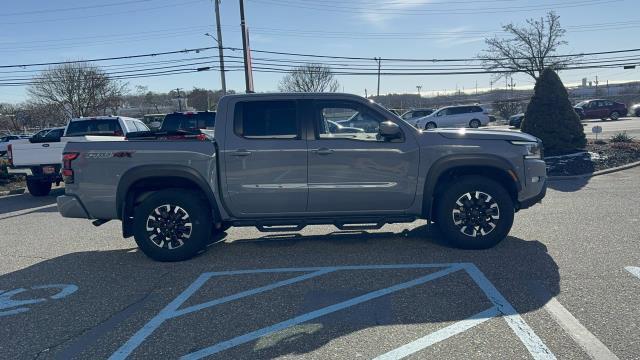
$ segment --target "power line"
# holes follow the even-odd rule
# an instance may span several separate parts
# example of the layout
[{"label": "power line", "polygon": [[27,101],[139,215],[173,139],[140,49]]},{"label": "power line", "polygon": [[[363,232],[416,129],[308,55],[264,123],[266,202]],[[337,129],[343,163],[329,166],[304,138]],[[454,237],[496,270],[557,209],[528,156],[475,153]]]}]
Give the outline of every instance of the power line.
[{"label": "power line", "polygon": [[143,8],[135,9],[130,9],[123,11],[104,13],[93,15],[71,16],[49,19],[41,19],[29,21],[7,22],[0,23],[0,26],[9,25],[18,25],[51,22],[79,21],[87,19],[98,18],[102,18],[113,15],[119,15],[145,11],[145,13],[161,9],[175,7],[182,7],[187,5],[207,1],[205,0],[193,0],[191,1],[183,1],[177,2],[173,1],[165,5],[159,6],[147,6]]},{"label": "power line", "polygon": [[48,9],[27,11],[20,12],[6,13],[0,14],[0,17],[3,17],[38,14],[58,12],[63,12],[81,10],[85,10],[99,8],[112,7],[116,6],[127,5],[137,3],[142,3],[155,1],[157,0],[131,0],[129,1],[124,1],[120,2],[103,4],[86,6],[73,7],[52,9]]},{"label": "power line", "polygon": [[571,8],[588,6],[593,5],[602,5],[611,3],[625,1],[623,0],[583,0],[571,2],[567,1],[559,3],[539,5],[513,6],[507,6],[491,8],[465,8],[441,10],[433,9],[435,10],[414,9],[406,10],[396,7],[386,8],[377,6],[373,7],[367,7],[347,6],[336,4],[329,6],[316,5],[307,3],[302,4],[297,2],[282,0],[250,0],[253,2],[279,6],[331,12],[339,12],[370,13],[386,15],[402,15],[413,16],[436,15],[458,15],[488,13],[506,13],[539,10],[553,10],[563,8]]}]

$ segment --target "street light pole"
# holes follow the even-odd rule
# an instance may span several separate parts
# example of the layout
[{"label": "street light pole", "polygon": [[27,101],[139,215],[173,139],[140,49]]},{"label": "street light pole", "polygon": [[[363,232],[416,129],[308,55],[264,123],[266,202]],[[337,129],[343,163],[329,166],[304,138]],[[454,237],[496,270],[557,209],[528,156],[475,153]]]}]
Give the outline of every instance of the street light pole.
[{"label": "street light pole", "polygon": [[225,95],[227,91],[226,90],[226,80],[224,64],[224,55],[222,41],[222,36],[220,16],[219,4],[221,0],[214,0],[217,31],[217,39],[219,55],[220,71],[222,91],[223,95]]}]

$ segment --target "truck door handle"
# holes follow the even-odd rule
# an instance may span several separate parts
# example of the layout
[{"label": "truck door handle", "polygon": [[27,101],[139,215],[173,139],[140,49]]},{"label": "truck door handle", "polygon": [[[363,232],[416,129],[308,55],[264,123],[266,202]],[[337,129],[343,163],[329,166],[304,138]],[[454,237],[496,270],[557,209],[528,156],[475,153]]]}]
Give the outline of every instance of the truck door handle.
[{"label": "truck door handle", "polygon": [[251,155],[251,152],[247,150],[241,149],[240,149],[231,153],[232,156],[247,156]]},{"label": "truck door handle", "polygon": [[320,148],[312,151],[319,155],[329,155],[334,153],[334,150],[332,149],[324,148]]}]

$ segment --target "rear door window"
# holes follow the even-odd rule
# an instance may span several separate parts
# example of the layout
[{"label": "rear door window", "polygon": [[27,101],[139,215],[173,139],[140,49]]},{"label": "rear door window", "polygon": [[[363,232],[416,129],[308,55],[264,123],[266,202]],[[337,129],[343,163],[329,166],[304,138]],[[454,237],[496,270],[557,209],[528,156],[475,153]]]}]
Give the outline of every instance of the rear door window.
[{"label": "rear door window", "polygon": [[234,132],[239,136],[256,139],[265,138],[294,139],[300,137],[300,127],[297,118],[296,101],[251,101],[249,102],[240,102],[235,106],[234,119]]}]

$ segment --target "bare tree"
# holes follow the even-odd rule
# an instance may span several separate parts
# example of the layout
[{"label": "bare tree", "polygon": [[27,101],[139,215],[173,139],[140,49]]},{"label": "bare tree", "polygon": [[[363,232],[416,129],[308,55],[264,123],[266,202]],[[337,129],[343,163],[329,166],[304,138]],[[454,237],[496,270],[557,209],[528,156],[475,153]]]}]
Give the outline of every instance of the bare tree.
[{"label": "bare tree", "polygon": [[296,68],[290,73],[284,76],[279,85],[279,90],[283,92],[336,92],[339,88],[339,82],[335,79],[332,71],[330,67],[320,64],[309,63]]},{"label": "bare tree", "polygon": [[539,19],[528,19],[525,26],[510,24],[501,27],[508,37],[502,38],[495,37],[484,39],[488,47],[479,57],[483,62],[484,68],[489,71],[505,71],[497,75],[498,78],[512,72],[518,72],[528,74],[536,80],[545,68],[557,70],[561,69],[567,65],[570,59],[566,57],[559,57],[555,55],[559,47],[568,43],[563,38],[566,32],[561,26],[558,15],[551,11],[545,16]]},{"label": "bare tree", "polygon": [[33,83],[28,89],[32,102],[42,104],[52,104],[57,106],[61,109],[68,109],[73,117],[99,115],[106,114],[107,110],[117,110],[122,104],[122,98],[126,91],[126,85],[109,77],[106,73],[99,68],[89,63],[81,62],[57,65],[44,71],[33,79]]},{"label": "bare tree", "polygon": [[18,106],[11,104],[0,104],[0,130],[3,130],[3,132],[8,132],[17,131],[21,129],[21,125],[16,116],[19,110]]}]

